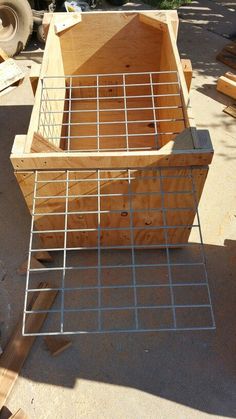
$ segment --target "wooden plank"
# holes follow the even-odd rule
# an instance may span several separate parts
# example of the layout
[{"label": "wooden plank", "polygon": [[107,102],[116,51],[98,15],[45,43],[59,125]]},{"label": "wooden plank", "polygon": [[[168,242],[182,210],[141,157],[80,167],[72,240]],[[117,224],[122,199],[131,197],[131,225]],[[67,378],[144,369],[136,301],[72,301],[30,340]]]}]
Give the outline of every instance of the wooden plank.
[{"label": "wooden plank", "polygon": [[11,415],[9,419],[28,419],[28,417],[24,411],[20,408],[15,414]]},{"label": "wooden plank", "polygon": [[20,155],[11,155],[11,161],[15,170],[26,170],[45,169],[49,170],[58,169],[83,169],[92,168],[90,169],[121,168],[128,167],[130,168],[152,166],[157,166],[164,167],[168,166],[201,165],[210,164],[213,156],[213,150],[194,150],[187,151],[175,150],[173,153],[170,148],[170,152],[165,154],[160,151],[153,151],[151,154],[148,150],[141,153],[136,151],[132,151],[128,153],[122,152],[104,152],[96,153],[92,152],[86,153],[71,152],[69,155],[65,153],[48,153],[48,155],[44,153],[31,153]]},{"label": "wooden plank", "polygon": [[236,99],[236,82],[227,78],[223,76],[222,76],[218,79],[217,84],[217,90],[222,93],[223,93],[228,96],[229,96],[234,99]]},{"label": "wooden plank", "polygon": [[[7,345],[0,359],[0,409],[3,407],[6,401],[23,365],[28,355],[35,340],[36,336],[22,336],[22,320],[20,320]],[[57,290],[42,292],[38,292],[36,299],[35,296],[30,306],[33,310],[39,310],[43,307],[46,311],[51,307],[57,295]],[[29,334],[32,329],[35,333],[39,332],[46,318],[47,313],[40,314],[31,314],[26,321],[26,327]],[[37,288],[47,288],[48,286],[45,282]]]},{"label": "wooden plank", "polygon": [[236,117],[236,104],[232,104],[234,105],[231,105],[223,109],[223,113],[224,112],[234,117],[235,119]]},{"label": "wooden plank", "polygon": [[36,132],[35,131],[33,138],[33,140],[31,146],[31,153],[38,153],[57,152],[62,152],[63,150],[51,143],[40,134]]},{"label": "wooden plank", "polygon": [[46,345],[52,356],[56,356],[63,352],[72,345],[72,343],[70,339],[64,337],[56,336],[47,336],[43,338]]},{"label": "wooden plank", "polygon": [[225,46],[224,49],[225,50],[231,53],[231,54],[236,56],[236,42],[232,42],[234,43],[230,43]]},{"label": "wooden plank", "polygon": [[191,60],[187,59],[181,59],[181,62],[183,69],[185,79],[188,91],[190,91],[192,79],[192,67]]},{"label": "wooden plank", "polygon": [[44,13],[42,25],[43,25],[43,29],[45,38],[47,40],[48,33],[50,25],[53,15],[53,13]]},{"label": "wooden plank", "polygon": [[5,61],[3,61],[0,65],[0,91],[1,91],[7,88],[15,83],[20,81],[21,80],[25,77],[25,75],[21,69],[15,62],[13,59],[10,58]]}]

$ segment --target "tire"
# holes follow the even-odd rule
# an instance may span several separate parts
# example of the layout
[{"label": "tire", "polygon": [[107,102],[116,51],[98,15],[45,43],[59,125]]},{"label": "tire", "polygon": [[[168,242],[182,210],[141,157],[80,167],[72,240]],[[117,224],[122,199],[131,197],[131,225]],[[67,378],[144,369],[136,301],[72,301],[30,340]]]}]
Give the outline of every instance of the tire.
[{"label": "tire", "polygon": [[24,49],[26,45],[30,35],[33,29],[33,16],[31,8],[27,0],[0,0],[0,46],[9,56],[13,56],[17,54]]}]

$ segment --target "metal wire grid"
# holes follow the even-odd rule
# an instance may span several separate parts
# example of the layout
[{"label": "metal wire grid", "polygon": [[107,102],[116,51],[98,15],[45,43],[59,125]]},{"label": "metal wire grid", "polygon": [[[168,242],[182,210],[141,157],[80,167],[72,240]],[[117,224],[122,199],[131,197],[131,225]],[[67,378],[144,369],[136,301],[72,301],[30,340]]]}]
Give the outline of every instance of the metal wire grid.
[{"label": "metal wire grid", "polygon": [[[159,149],[165,141],[173,138],[186,127],[182,105],[181,88],[178,73],[174,71],[158,71],[160,72],[83,75],[79,75],[60,77],[46,77],[42,79],[42,91],[38,130],[44,137],[51,141],[62,141],[65,151],[119,151]],[[65,107],[61,106],[65,101]]]},{"label": "metal wire grid", "polygon": [[[23,335],[34,335],[160,331],[215,329],[215,325],[207,276],[203,244],[192,168],[180,176],[175,170],[158,169],[146,170],[79,171],[35,172],[35,182],[24,311]],[[39,278],[50,282],[50,287],[39,291],[46,292],[56,288],[59,292],[54,306],[49,310],[39,307],[38,311],[27,308],[29,299],[39,290],[37,286]],[[27,330],[27,320],[30,316],[44,312],[48,313],[44,329],[40,333]],[[42,268],[35,268],[32,264],[32,257],[37,252],[47,250],[54,258],[54,262]],[[124,245],[107,245],[103,238],[103,233],[116,234],[129,231],[129,240],[124,235]],[[173,236],[170,232],[189,229],[191,227],[195,241],[177,243],[172,240]],[[71,240],[70,234],[91,234],[95,235],[89,247],[86,241]],[[104,217],[112,217],[121,216],[128,220],[125,226],[116,227],[111,219],[111,226]],[[188,207],[168,205],[169,199],[182,199],[188,195]],[[39,234],[43,242],[44,236],[58,238],[46,248],[40,248]],[[43,217],[52,218],[47,222],[49,226],[54,224],[53,228],[46,227],[36,230],[35,222],[40,222]],[[166,185],[170,180],[177,180],[182,186],[175,191],[167,190]],[[196,213],[196,222],[189,225],[180,221],[192,212]],[[152,191],[143,192],[143,186],[145,181],[152,182]],[[83,216],[91,218],[86,227],[81,228],[81,220]],[[177,225],[171,225],[169,220],[173,211],[177,217]],[[56,228],[58,217],[63,217],[63,228]],[[120,197],[125,198],[127,203],[125,209],[121,208]],[[152,235],[149,244],[145,244],[144,234]],[[145,223],[137,224],[137,215],[145,218]],[[156,203],[145,204],[152,194]],[[48,189],[49,184],[55,188],[55,194],[50,194]],[[86,196],[79,193],[85,184],[87,189]],[[114,199],[119,199],[114,206],[106,204]],[[80,199],[85,199],[86,203],[79,206]],[[97,187],[89,187],[90,182]],[[138,209],[142,197],[142,207]],[[120,182],[124,192],[120,191]],[[73,229],[70,223],[73,217]],[[161,230],[163,234],[158,239]],[[141,231],[141,238],[137,235]]]}]

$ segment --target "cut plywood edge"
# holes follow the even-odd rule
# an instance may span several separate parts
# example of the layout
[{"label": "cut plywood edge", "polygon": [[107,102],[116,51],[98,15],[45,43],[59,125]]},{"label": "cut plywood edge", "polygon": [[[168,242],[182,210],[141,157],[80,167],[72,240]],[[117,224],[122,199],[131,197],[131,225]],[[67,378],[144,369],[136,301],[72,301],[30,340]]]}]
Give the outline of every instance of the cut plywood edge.
[{"label": "cut plywood edge", "polygon": [[63,31],[70,28],[75,25],[81,22],[82,19],[81,14],[82,13],[70,13],[69,12],[68,17],[66,17],[60,22],[58,22],[54,23],[54,28],[55,32],[57,35],[61,33]]},{"label": "cut plywood edge", "polygon": [[51,143],[40,134],[35,132],[34,134],[32,143],[30,151],[34,153],[38,153],[59,152],[63,152],[63,150]]},{"label": "cut plywood edge", "polygon": [[25,77],[25,75],[21,69],[15,62],[13,59],[9,58],[1,63],[0,66],[0,91],[1,91],[7,88],[15,83],[20,81],[21,80]]}]

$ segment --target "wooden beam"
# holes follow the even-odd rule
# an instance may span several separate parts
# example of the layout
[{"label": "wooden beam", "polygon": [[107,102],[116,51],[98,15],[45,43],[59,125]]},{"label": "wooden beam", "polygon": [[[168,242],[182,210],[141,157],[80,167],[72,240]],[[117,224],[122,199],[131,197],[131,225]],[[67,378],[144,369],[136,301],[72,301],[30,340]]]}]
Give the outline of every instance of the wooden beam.
[{"label": "wooden beam", "polygon": [[191,60],[187,59],[181,59],[181,62],[183,70],[186,83],[188,91],[190,91],[192,79],[192,67]]},{"label": "wooden beam", "polygon": [[171,153],[163,153],[161,150],[152,152],[146,151],[141,152],[135,151],[127,153],[123,152],[117,152],[109,153],[105,152],[95,153],[82,153],[72,152],[68,154],[64,153],[59,154],[54,152],[46,154],[44,153],[31,153],[20,155],[11,155],[11,161],[15,170],[30,170],[45,169],[49,170],[58,169],[100,169],[131,168],[153,166],[158,166],[162,167],[169,166],[174,166],[207,165],[212,162],[213,153],[212,149],[201,150],[194,149],[192,150],[177,150]]},{"label": "wooden beam", "polygon": [[35,132],[33,136],[33,138],[31,146],[31,153],[38,153],[57,152],[63,152],[63,150],[51,143],[47,140],[40,134]]},{"label": "wooden beam", "polygon": [[226,95],[232,97],[230,98],[236,99],[236,82],[227,78],[227,77],[222,76],[218,79],[217,84],[217,90],[222,93]]},{"label": "wooden beam", "polygon": [[[36,338],[36,336],[22,336],[22,320],[20,320],[5,349],[0,359],[0,410],[4,405],[9,394],[27,357]],[[36,297],[33,298],[33,301],[28,308],[34,310],[41,310],[39,309],[49,310],[53,303],[57,295],[57,291],[51,290],[53,291],[48,291],[38,292]],[[40,314],[30,314],[26,321],[26,328],[29,333],[33,331],[34,333],[39,332],[46,318],[47,313]],[[42,283],[37,287],[44,289],[48,287],[47,283]]]},{"label": "wooden beam", "polygon": [[[38,259],[33,256],[31,256],[31,268],[34,269],[41,269],[45,268],[45,267]],[[20,275],[25,275],[27,273],[28,261],[28,257],[20,266],[17,270],[17,273]],[[39,273],[37,270],[35,273]]]}]

